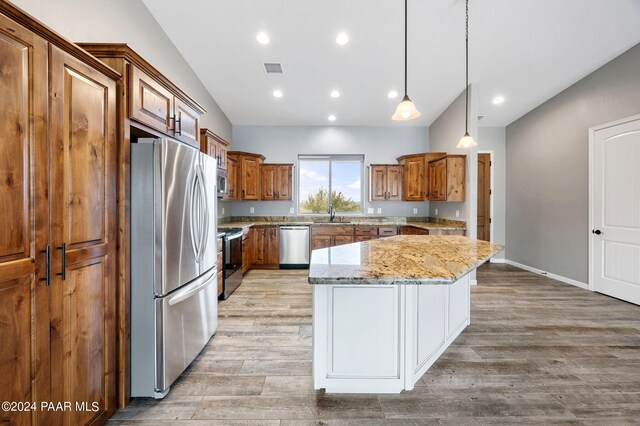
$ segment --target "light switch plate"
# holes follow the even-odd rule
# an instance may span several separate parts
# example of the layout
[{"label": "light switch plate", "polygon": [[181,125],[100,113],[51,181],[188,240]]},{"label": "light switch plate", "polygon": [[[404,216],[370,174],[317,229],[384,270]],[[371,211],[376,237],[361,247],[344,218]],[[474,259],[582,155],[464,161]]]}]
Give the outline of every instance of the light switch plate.
[{"label": "light switch plate", "polygon": [[226,208],[222,207],[222,212],[221,210],[223,216],[225,213],[225,209]]},{"label": "light switch plate", "polygon": [[367,213],[369,214],[373,214],[374,212],[374,208],[370,207],[367,209]]},{"label": "light switch plate", "polygon": [[438,208],[436,208],[435,210],[435,214],[437,217],[438,213]]},{"label": "light switch plate", "polygon": [[418,214],[418,209],[417,208],[413,208],[413,214]]},{"label": "light switch plate", "polygon": [[294,207],[290,207],[290,213],[293,214],[295,213],[295,209]]},{"label": "light switch plate", "polygon": [[379,206],[377,209],[377,214],[381,214],[382,212],[382,210]]},{"label": "light switch plate", "polygon": [[458,210],[456,210],[455,214],[456,218],[459,218],[460,214],[460,211]]},{"label": "light switch plate", "polygon": [[255,208],[254,207],[250,207],[250,213],[253,213],[251,214],[255,213]]}]

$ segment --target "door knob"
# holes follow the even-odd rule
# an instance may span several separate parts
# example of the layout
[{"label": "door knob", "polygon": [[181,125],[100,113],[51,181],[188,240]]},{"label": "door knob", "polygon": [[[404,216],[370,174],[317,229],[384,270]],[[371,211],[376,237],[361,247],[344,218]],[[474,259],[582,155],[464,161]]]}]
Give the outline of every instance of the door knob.
[{"label": "door knob", "polygon": [[598,235],[599,235],[603,234],[601,230],[597,229],[596,230],[592,230],[592,233]]}]

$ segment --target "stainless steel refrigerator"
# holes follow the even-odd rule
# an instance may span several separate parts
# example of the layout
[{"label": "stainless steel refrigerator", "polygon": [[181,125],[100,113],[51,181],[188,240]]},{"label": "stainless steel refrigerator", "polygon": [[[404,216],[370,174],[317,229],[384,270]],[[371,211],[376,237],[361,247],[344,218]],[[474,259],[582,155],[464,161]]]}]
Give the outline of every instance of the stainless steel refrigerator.
[{"label": "stainless steel refrigerator", "polygon": [[216,230],[217,222],[216,163],[214,159],[183,143],[170,139],[139,139],[131,148],[131,395],[160,398],[167,394],[170,386],[202,350],[217,329],[217,251]]}]

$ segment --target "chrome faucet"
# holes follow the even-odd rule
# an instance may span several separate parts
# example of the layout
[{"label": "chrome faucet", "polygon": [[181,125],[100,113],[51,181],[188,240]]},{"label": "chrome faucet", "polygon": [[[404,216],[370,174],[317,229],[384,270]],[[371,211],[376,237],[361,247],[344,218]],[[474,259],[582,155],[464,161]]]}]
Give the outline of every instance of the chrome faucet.
[{"label": "chrome faucet", "polygon": [[334,222],[333,221],[335,218],[335,210],[334,212],[332,204],[329,204],[328,211],[328,213],[330,217],[330,222]]}]

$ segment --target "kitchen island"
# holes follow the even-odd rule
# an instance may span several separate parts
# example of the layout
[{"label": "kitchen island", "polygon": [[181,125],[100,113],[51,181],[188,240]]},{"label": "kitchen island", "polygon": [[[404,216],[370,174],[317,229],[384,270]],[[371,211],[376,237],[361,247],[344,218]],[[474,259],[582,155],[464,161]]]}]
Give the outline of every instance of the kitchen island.
[{"label": "kitchen island", "polygon": [[469,273],[503,250],[503,246],[459,236],[423,236],[405,235],[316,250],[312,252],[308,282],[313,286],[313,367],[314,387],[330,393],[395,393],[412,389],[417,381],[464,329],[470,322],[470,286]]}]

